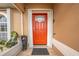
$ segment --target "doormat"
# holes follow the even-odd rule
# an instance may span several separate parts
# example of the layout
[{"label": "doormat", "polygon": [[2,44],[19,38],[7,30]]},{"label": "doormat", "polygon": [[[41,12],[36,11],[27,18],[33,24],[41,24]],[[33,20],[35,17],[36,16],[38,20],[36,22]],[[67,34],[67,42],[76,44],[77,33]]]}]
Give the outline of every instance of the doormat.
[{"label": "doormat", "polygon": [[33,48],[32,55],[49,55],[49,53],[47,49],[48,48]]}]

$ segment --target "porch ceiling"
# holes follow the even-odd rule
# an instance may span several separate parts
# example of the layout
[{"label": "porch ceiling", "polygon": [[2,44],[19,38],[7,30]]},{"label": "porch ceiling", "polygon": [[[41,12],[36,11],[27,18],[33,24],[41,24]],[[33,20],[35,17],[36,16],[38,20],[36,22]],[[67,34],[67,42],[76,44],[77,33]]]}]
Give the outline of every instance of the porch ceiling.
[{"label": "porch ceiling", "polygon": [[19,9],[17,10],[24,13],[25,9],[24,8],[24,4],[22,3],[13,3],[12,5],[17,9]]},{"label": "porch ceiling", "polygon": [[0,8],[10,8],[8,7],[12,8],[16,8],[10,3],[0,3]]},{"label": "porch ceiling", "polygon": [[24,7],[23,3],[0,3],[0,9],[9,8],[16,8],[17,10],[17,8],[22,12],[24,12]]},{"label": "porch ceiling", "polygon": [[[29,6],[29,9],[31,7],[37,7],[35,6],[40,5],[38,6],[43,8],[45,6],[49,6],[47,7],[52,8],[54,5],[54,3],[0,3],[0,8],[15,8],[19,10],[19,11],[24,13],[25,9],[28,8],[27,6]],[[42,7],[42,5],[43,5],[43,6]]]}]

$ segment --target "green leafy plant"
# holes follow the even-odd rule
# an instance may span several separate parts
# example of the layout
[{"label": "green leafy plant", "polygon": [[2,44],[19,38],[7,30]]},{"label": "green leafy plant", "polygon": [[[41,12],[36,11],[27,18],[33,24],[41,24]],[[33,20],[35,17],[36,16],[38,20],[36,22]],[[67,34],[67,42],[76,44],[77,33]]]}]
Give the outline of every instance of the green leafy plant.
[{"label": "green leafy plant", "polygon": [[18,33],[14,31],[11,32],[11,37],[18,37]]},{"label": "green leafy plant", "polygon": [[[11,34],[11,39],[8,41],[0,39],[0,45],[2,45],[8,48],[10,48],[16,44],[17,44],[18,33],[14,31],[12,31]],[[2,51],[2,48],[1,49]]]},{"label": "green leafy plant", "polygon": [[3,45],[5,45],[6,40],[0,40],[0,44]]},{"label": "green leafy plant", "polygon": [[18,43],[15,41],[13,41],[9,40],[6,45],[7,48],[10,48],[16,44]]},{"label": "green leafy plant", "polygon": [[3,51],[3,47],[0,47],[0,50]]},{"label": "green leafy plant", "polygon": [[17,32],[13,31],[11,33],[11,39],[6,43],[6,47],[9,48],[10,48],[16,44],[17,44],[17,39],[18,35]]}]

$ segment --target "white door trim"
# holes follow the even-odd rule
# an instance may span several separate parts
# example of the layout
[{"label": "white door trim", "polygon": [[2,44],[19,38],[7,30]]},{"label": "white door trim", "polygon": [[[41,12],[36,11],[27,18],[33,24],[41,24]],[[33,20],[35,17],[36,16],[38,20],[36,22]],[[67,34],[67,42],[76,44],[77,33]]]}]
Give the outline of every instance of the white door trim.
[{"label": "white door trim", "polygon": [[47,19],[48,17],[48,21],[46,22],[48,22],[47,27],[47,47],[52,47],[52,43],[53,31],[53,10],[51,9],[28,9],[28,43],[30,48],[33,48],[33,39],[32,26],[32,12],[33,10],[40,11],[38,10],[42,11],[46,11],[46,12],[48,15]]}]

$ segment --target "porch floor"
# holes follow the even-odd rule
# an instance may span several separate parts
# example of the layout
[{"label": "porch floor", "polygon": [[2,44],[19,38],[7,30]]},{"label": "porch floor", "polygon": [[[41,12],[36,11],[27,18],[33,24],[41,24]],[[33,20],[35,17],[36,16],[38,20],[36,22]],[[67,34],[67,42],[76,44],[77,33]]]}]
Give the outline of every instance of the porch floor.
[{"label": "porch floor", "polygon": [[[40,46],[36,45],[32,48],[47,48],[49,53],[49,56],[63,56],[62,52],[61,54],[60,51],[58,51],[55,47],[51,48],[49,48],[44,45]],[[32,55],[32,50],[34,49],[31,48],[26,49],[28,50],[22,51],[16,56],[32,56],[31,53]]]}]

